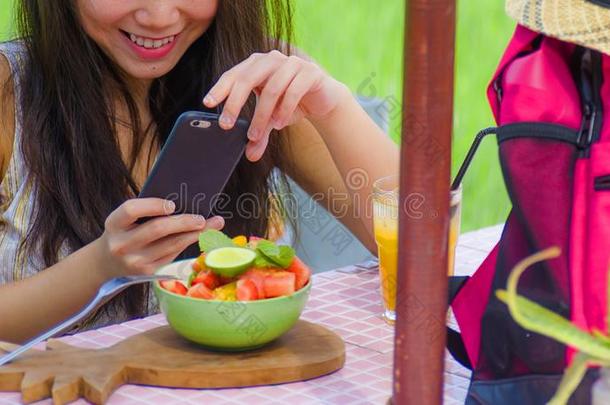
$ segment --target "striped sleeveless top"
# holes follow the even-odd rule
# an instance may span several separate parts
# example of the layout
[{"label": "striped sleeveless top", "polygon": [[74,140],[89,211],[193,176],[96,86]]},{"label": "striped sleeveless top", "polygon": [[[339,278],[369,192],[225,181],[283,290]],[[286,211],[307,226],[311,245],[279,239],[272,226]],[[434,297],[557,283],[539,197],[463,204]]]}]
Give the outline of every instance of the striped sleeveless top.
[{"label": "striped sleeveless top", "polygon": [[[32,251],[27,251],[21,247],[33,220],[35,212],[35,206],[36,184],[31,178],[25,163],[21,149],[22,134],[21,83],[26,55],[24,43],[17,41],[0,43],[0,53],[8,60],[11,70],[13,82],[15,105],[15,128],[12,155],[6,173],[0,184],[0,194],[2,203],[0,207],[0,285],[15,282],[34,275],[46,267],[40,252]],[[102,326],[108,324],[126,321],[130,318],[124,313],[116,313],[109,316],[104,316],[94,323],[87,320],[69,332],[75,332]],[[59,260],[72,253],[64,243],[58,254]],[[151,295],[148,314],[156,310],[155,303]]]},{"label": "striped sleeveless top", "polygon": [[22,128],[21,93],[20,89],[25,55],[23,44],[18,41],[0,43],[0,52],[8,61],[12,72],[15,103],[15,130],[11,158],[5,175],[0,184],[0,194],[2,198],[0,209],[0,284],[8,283],[21,280],[35,274],[44,268],[44,263],[40,254],[33,252],[27,252],[20,247],[30,226],[30,221],[34,215],[35,188],[30,180],[21,151]]}]

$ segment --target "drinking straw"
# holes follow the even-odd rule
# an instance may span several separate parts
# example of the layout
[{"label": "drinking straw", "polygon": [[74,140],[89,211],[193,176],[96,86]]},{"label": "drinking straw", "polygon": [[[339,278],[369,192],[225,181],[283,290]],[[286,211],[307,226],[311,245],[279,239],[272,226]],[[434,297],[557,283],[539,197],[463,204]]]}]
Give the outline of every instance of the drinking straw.
[{"label": "drinking straw", "polygon": [[490,134],[494,134],[498,131],[496,127],[491,127],[482,130],[477,134],[462,164],[459,169],[457,174],[451,186],[451,190],[454,191],[458,189],[469,166],[480,144],[484,137]]}]

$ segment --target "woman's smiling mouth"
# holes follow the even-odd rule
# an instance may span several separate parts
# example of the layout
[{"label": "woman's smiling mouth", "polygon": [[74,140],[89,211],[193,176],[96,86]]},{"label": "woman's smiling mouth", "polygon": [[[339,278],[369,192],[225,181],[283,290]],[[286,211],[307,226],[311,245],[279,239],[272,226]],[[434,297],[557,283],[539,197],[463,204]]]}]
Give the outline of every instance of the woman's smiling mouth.
[{"label": "woman's smiling mouth", "polygon": [[177,34],[159,38],[153,38],[140,36],[123,30],[121,32],[128,42],[132,50],[142,59],[158,59],[167,55],[174,46],[179,34]]}]

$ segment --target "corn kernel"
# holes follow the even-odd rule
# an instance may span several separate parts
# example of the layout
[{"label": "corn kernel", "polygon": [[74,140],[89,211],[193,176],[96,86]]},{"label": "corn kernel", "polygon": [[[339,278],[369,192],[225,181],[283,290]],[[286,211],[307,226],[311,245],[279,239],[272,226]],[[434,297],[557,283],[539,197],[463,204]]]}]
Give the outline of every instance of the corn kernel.
[{"label": "corn kernel", "polygon": [[240,247],[245,247],[247,244],[247,240],[246,236],[242,235],[238,235],[240,236],[237,236],[232,239],[235,244]]}]

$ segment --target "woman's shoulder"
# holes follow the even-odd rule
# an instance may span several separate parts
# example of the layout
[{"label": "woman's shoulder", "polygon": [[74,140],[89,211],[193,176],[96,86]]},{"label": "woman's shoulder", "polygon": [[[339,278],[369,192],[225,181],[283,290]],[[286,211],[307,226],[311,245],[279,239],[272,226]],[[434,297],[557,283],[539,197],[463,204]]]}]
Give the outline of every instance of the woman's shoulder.
[{"label": "woman's shoulder", "polygon": [[12,152],[12,147],[14,138],[15,124],[15,88],[14,83],[15,69],[18,69],[17,65],[23,56],[24,50],[23,44],[20,41],[0,42],[0,179],[3,179],[6,173]]},{"label": "woman's shoulder", "polygon": [[12,68],[14,64],[21,63],[27,53],[26,43],[21,39],[15,39],[13,40],[0,42],[0,52],[9,63]]}]

